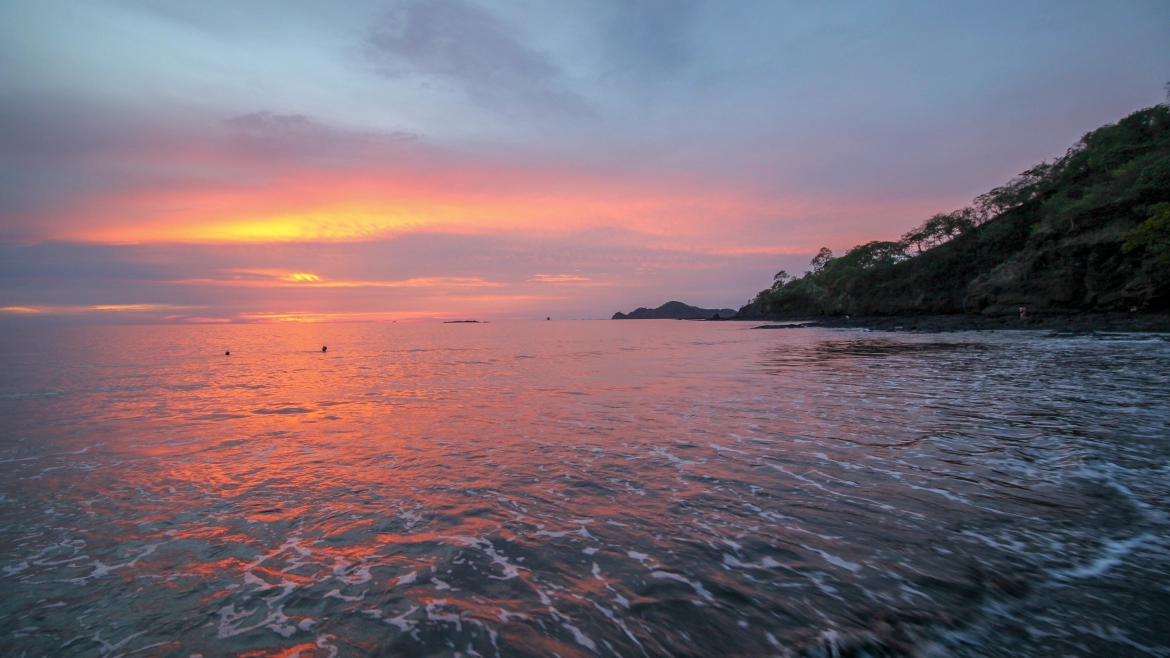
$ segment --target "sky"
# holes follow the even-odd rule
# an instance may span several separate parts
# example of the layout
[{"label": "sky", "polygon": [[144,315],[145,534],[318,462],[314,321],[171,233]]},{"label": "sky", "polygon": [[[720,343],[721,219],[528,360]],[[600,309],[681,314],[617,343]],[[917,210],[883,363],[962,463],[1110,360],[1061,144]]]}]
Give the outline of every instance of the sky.
[{"label": "sky", "polygon": [[588,319],[676,300],[709,308],[739,307],[779,271],[801,272],[822,245],[838,253],[869,240],[895,238],[933,214],[954,210],[1040,161],[1062,155],[1083,133],[1164,100],[1170,73],[1170,4],[1164,0],[964,2],[625,0],[537,2],[531,0],[297,1],[0,0],[0,322],[185,323],[455,319]]}]

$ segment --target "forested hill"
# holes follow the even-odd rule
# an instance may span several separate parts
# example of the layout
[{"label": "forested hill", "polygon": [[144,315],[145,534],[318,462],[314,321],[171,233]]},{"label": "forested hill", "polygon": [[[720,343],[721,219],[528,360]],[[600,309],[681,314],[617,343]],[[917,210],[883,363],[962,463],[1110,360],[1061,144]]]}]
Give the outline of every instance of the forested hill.
[{"label": "forested hill", "polygon": [[772,285],[739,311],[736,318],[795,317],[819,315],[1016,314],[1023,305],[1031,312],[1165,311],[1170,308],[1170,107],[1162,103],[1090,132],[1056,161],[1039,164],[1010,182],[976,198],[970,207],[933,217],[895,241],[876,241],[855,247],[839,258],[825,248],[812,262],[813,269],[797,279],[780,271]]},{"label": "forested hill", "polygon": [[676,301],[670,301],[657,308],[652,309],[641,307],[627,314],[618,312],[613,315],[611,319],[707,319],[720,318],[725,319],[730,318],[737,312],[732,309],[706,309],[692,306]]}]

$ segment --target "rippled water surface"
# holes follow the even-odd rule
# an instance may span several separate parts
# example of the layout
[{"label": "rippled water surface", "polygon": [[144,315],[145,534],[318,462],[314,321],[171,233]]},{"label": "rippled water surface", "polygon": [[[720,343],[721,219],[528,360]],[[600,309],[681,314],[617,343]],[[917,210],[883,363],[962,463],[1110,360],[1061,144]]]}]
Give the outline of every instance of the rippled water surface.
[{"label": "rippled water surface", "polygon": [[742,323],[606,322],[8,329],[0,349],[0,654],[11,656],[643,656],[820,655],[1041,656],[1170,656],[1170,444],[1170,342],[1156,336],[1056,336],[1025,332],[913,335],[813,329],[755,330]]}]

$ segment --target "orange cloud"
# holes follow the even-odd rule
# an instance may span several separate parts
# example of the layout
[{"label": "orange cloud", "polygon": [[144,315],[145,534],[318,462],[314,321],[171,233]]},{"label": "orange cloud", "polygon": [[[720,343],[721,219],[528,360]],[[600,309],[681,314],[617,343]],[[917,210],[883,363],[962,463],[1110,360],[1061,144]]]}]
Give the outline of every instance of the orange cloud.
[{"label": "orange cloud", "polygon": [[49,304],[50,305],[18,306],[0,307],[0,313],[20,314],[71,315],[93,313],[155,313],[169,311],[194,309],[202,307],[192,306],[161,304],[116,304],[94,305],[71,305]]},{"label": "orange cloud", "polygon": [[715,227],[746,218],[792,216],[800,210],[796,205],[773,199],[760,199],[742,189],[668,178],[630,180],[617,175],[465,163],[443,168],[425,165],[415,170],[376,167],[336,171],[305,170],[288,172],[256,182],[191,181],[78,199],[73,207],[58,210],[56,220],[48,222],[51,239],[108,243],[189,243],[363,241],[422,231],[447,231],[469,233],[521,230],[531,233],[557,234],[597,227],[619,227],[667,240],[695,238],[700,242]]},{"label": "orange cloud", "polygon": [[263,288],[270,287],[315,288],[452,288],[475,287],[500,287],[508,284],[490,281],[475,277],[421,277],[402,280],[382,281],[348,280],[332,280],[314,274],[298,273],[271,273],[271,271],[258,271],[236,270],[238,272],[262,276],[239,277],[227,279],[203,278],[174,280],[167,282],[173,284]]},{"label": "orange cloud", "polygon": [[590,278],[567,274],[557,275],[535,274],[530,280],[534,281],[549,282],[565,282],[590,281]]}]

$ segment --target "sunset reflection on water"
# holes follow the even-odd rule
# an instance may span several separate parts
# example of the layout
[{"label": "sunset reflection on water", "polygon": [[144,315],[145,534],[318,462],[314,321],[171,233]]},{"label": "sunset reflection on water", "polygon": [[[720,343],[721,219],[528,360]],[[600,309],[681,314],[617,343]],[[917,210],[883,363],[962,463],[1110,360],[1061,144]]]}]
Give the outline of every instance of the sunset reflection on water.
[{"label": "sunset reflection on water", "polygon": [[[1143,474],[1165,465],[1170,344],[1156,339],[1117,341],[1015,334],[882,335],[812,329],[757,331],[742,323],[632,322],[594,322],[75,328],[13,333],[2,355],[0,462],[1,648],[8,653],[289,656],[380,655],[778,655],[837,645],[900,651],[940,642],[957,655],[986,653],[1001,623],[996,607],[1012,606],[1043,635],[1035,651],[1077,643],[1112,651],[1119,641],[1077,627],[1077,597],[1110,596],[1125,637],[1153,646],[1152,627],[1122,617],[1169,580],[1155,553],[1167,538],[1166,520],[1145,511],[1167,503],[1166,479]],[[1091,571],[1105,555],[1124,567]]]}]

